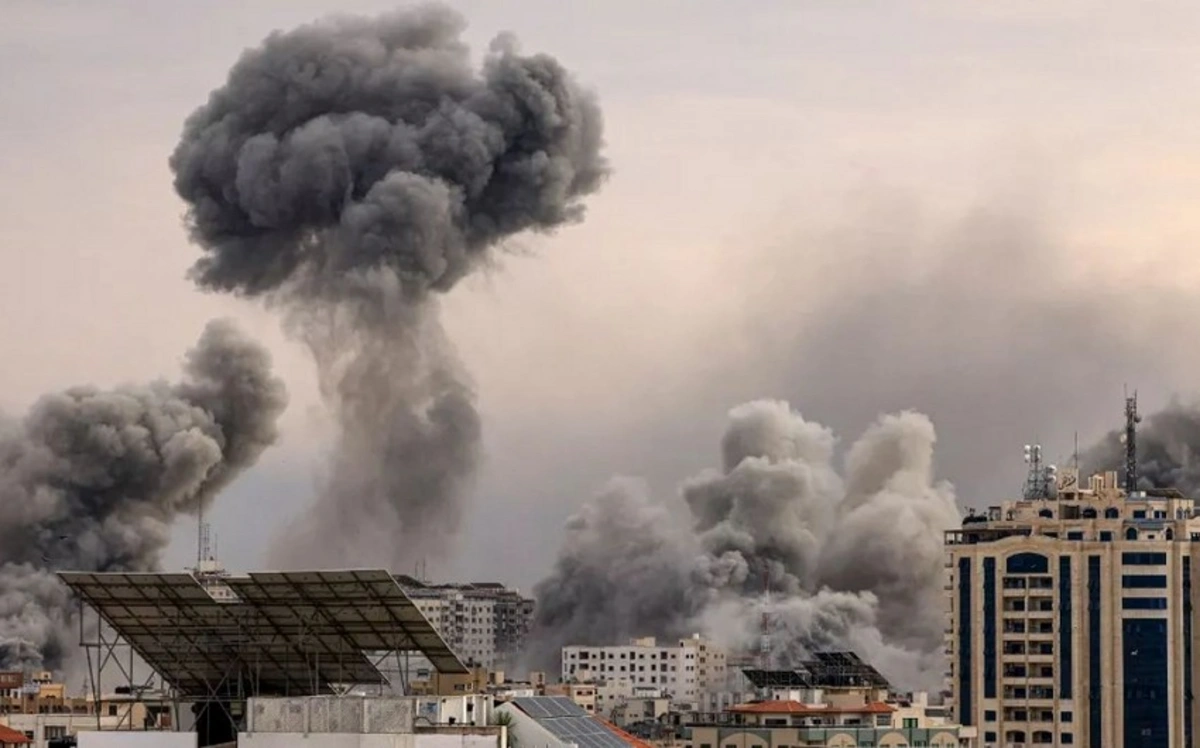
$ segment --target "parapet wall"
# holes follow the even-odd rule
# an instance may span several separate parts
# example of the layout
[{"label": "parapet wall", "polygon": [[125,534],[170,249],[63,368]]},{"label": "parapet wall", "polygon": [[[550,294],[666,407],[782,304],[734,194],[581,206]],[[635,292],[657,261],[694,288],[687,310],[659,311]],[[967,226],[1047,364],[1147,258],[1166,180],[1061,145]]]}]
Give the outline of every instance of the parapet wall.
[{"label": "parapet wall", "polygon": [[333,733],[366,734],[410,734],[414,732],[414,703],[411,699],[399,697],[296,697],[292,698],[248,698],[245,733]]}]

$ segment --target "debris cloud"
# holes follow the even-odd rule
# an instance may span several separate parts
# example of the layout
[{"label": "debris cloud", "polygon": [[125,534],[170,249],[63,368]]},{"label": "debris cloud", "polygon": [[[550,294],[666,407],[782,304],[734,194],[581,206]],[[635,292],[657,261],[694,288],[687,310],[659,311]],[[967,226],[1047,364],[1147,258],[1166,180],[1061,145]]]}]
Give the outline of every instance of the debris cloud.
[{"label": "debris cloud", "polygon": [[[642,483],[616,480],[572,517],[553,572],[534,589],[538,604],[530,662],[546,667],[565,644],[612,644],[641,634],[675,639],[702,630],[733,650],[756,650],[764,612],[771,623],[772,664],[782,667],[815,651],[837,647],[854,649],[901,685],[936,688],[941,676],[942,533],[960,523],[951,486],[933,481],[934,429],[926,417],[910,412],[882,417],[850,448],[842,475],[835,469],[835,435],[777,401],[756,401],[734,408],[722,444],[723,466],[685,483],[681,492],[691,523],[680,522],[669,507],[654,502]],[[930,605],[931,615],[903,616],[919,605]]]},{"label": "debris cloud", "polygon": [[338,17],[271,36],[236,62],[226,81],[189,120],[171,161],[177,190],[187,203],[191,236],[205,251],[191,273],[201,288],[266,299],[284,311],[287,329],[310,348],[317,365],[321,388],[341,431],[315,505],[276,542],[271,562],[286,565],[380,562],[407,569],[413,559],[444,554],[460,526],[465,495],[480,459],[480,421],[471,386],[440,326],[435,295],[449,290],[507,239],[523,231],[547,231],[583,218],[582,198],[598,189],[606,174],[599,106],[555,60],[545,55],[523,56],[509,34],[494,40],[477,71],[461,38],[465,22],[451,10],[433,4],[373,18]]},{"label": "debris cloud", "polygon": [[196,346],[187,355],[180,383],[161,382],[106,391],[82,386],[42,397],[22,419],[3,421],[0,436],[0,669],[38,667],[56,670],[64,663],[70,613],[67,591],[54,575],[55,570],[149,571],[157,568],[175,518],[195,513],[256,460],[277,438],[276,422],[288,401],[283,382],[272,375],[270,354],[223,319],[210,322]]}]

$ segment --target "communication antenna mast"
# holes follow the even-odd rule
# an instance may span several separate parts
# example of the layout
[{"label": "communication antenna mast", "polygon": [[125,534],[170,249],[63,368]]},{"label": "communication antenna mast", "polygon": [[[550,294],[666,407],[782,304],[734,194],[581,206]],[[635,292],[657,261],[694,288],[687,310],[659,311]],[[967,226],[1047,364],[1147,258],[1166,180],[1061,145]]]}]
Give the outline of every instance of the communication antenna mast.
[{"label": "communication antenna mast", "polygon": [[1125,469],[1124,486],[1127,496],[1137,491],[1137,461],[1136,438],[1137,425],[1142,420],[1137,408],[1137,393],[1136,389],[1130,397],[1126,391],[1125,404],[1125,430],[1123,439],[1125,450]]},{"label": "communication antenna mast", "polygon": [[763,569],[764,595],[763,609],[760,618],[759,670],[770,670],[771,634],[772,619],[770,609],[770,583],[769,570]]},{"label": "communication antenna mast", "polygon": [[203,501],[201,501],[198,512],[198,529],[197,562],[196,569],[201,570],[205,561],[211,556],[210,549],[210,528],[204,517],[204,510]]},{"label": "communication antenna mast", "polygon": [[1024,499],[1052,499],[1054,485],[1057,469],[1056,465],[1043,465],[1042,448],[1040,444],[1034,444],[1024,446],[1024,460],[1029,465],[1024,492]]}]

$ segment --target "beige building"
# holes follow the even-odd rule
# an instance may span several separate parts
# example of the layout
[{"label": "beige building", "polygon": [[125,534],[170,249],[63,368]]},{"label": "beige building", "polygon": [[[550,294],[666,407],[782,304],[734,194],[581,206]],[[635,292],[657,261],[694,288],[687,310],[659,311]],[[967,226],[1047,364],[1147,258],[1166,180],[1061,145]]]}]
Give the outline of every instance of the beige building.
[{"label": "beige building", "polygon": [[562,649],[562,681],[567,682],[628,682],[629,687],[658,689],[678,704],[699,704],[706,693],[723,685],[726,677],[726,653],[712,642],[697,634],[670,645],[662,646],[652,637],[634,639],[625,645],[592,647],[569,646]]},{"label": "beige building", "polygon": [[1199,582],[1191,551],[1200,537],[1200,522],[1192,500],[1171,489],[1127,493],[1118,486],[1116,472],[1093,476],[1082,485],[1075,470],[1041,469],[1035,459],[1026,498],[990,507],[985,514],[967,516],[961,529],[947,533],[949,634],[947,644],[954,712],[960,722],[977,727],[981,746],[1069,745],[1096,748],[1151,746],[1165,748],[1200,745],[1196,733],[1196,688],[1194,589]]},{"label": "beige building", "polygon": [[547,684],[543,690],[545,696],[556,696],[568,698],[590,715],[597,714],[597,687],[591,684],[569,683]]},{"label": "beige building", "polygon": [[870,699],[867,690],[829,698],[822,703],[814,704],[791,700],[757,702],[737,706],[720,715],[700,715],[686,728],[684,748],[796,748],[800,747],[853,748],[860,746],[876,746],[880,748],[955,748],[973,743],[960,737],[959,726],[926,719],[917,705],[908,704],[903,707]]}]

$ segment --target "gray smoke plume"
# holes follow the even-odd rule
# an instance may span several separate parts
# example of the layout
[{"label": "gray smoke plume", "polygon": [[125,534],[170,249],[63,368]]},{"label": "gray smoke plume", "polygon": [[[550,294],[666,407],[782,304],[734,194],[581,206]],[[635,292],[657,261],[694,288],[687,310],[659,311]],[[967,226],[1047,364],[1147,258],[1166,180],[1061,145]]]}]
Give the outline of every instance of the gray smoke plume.
[{"label": "gray smoke plume", "polygon": [[274,562],[286,565],[372,560],[407,567],[409,559],[442,552],[460,524],[463,495],[479,459],[480,426],[473,393],[440,327],[433,294],[449,290],[507,238],[525,230],[546,231],[583,218],[582,197],[597,190],[608,170],[601,153],[601,116],[597,104],[550,56],[521,56],[510,36],[496,38],[477,72],[460,37],[464,20],[448,9],[429,5],[374,18],[335,18],[270,36],[261,47],[245,53],[207,103],[190,117],[172,161],[177,192],[186,200],[192,238],[207,252],[192,270],[202,288],[264,297],[285,310],[288,329],[312,349],[325,395],[342,432],[316,504],[274,547]]},{"label": "gray smoke plume", "polygon": [[[723,470],[706,472],[683,486],[682,496],[691,516],[690,525],[679,522],[667,507],[654,503],[640,483],[615,482],[571,518],[554,571],[534,589],[538,605],[529,661],[543,667],[552,664],[563,644],[614,644],[640,634],[671,638],[702,630],[732,649],[751,652],[757,648],[762,612],[772,621],[772,659],[780,667],[816,650],[849,647],[875,663],[900,685],[935,687],[940,677],[941,605],[933,598],[942,588],[941,533],[959,523],[950,486],[932,483],[933,429],[927,418],[913,413],[882,417],[847,453],[844,485],[835,467],[835,438],[829,430],[803,419],[783,402],[757,401],[733,409],[723,443]],[[936,616],[914,609],[928,603]]]},{"label": "gray smoke plume", "polygon": [[64,627],[70,616],[67,591],[53,575],[53,570],[144,571],[155,569],[169,540],[172,521],[205,505],[277,439],[276,421],[288,401],[282,382],[271,375],[269,354],[226,321],[212,321],[186,359],[182,381],[104,391],[82,386],[41,398],[21,421],[6,421],[0,431],[0,668],[38,666],[56,669],[62,664],[65,650]]},{"label": "gray smoke plume", "polygon": [[936,440],[933,425],[925,415],[907,412],[880,418],[848,452],[845,465],[846,485],[836,524],[822,548],[820,581],[837,590],[870,591],[879,599],[879,628],[889,639],[925,652],[934,650],[942,643],[943,607],[944,531],[959,526],[961,517],[950,484],[934,481],[933,451]]},{"label": "gray smoke plume", "polygon": [[[1138,428],[1136,444],[1138,461],[1138,485],[1140,489],[1161,488],[1175,488],[1190,496],[1200,496],[1200,460],[1195,459],[1200,453],[1200,406],[1174,400],[1163,409],[1147,416]],[[1122,440],[1123,430],[1113,430],[1081,454],[1080,461],[1085,474],[1109,470],[1117,471],[1123,477],[1125,469],[1125,446]]]}]

